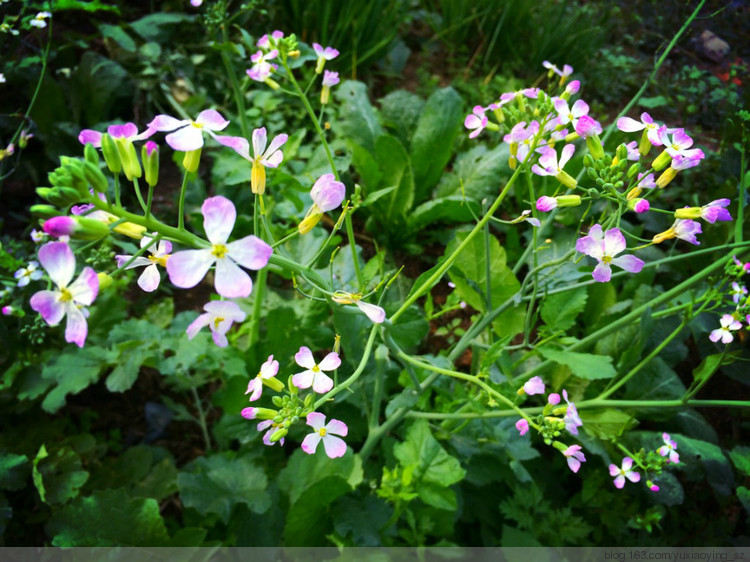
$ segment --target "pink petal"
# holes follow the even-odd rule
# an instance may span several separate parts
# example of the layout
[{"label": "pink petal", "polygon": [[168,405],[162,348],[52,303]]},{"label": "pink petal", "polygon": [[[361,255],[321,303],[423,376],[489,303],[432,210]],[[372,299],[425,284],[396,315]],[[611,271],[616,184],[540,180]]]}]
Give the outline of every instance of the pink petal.
[{"label": "pink petal", "polygon": [[343,437],[347,436],[348,432],[348,426],[343,422],[339,420],[333,419],[325,426],[328,433],[338,435]]},{"label": "pink petal", "polygon": [[322,438],[326,454],[330,458],[339,458],[345,454],[347,447],[346,443],[341,439],[332,435],[327,435]]},{"label": "pink petal", "polygon": [[[132,269],[138,267],[150,266],[154,263],[147,258],[140,256],[134,259],[125,269]],[[115,258],[117,262],[118,268],[122,268],[124,264],[128,262],[132,257],[128,255],[116,255]]]},{"label": "pink petal", "polygon": [[581,462],[577,459],[573,457],[568,457],[567,460],[568,465],[571,471],[575,473],[577,473],[580,468],[581,464]]},{"label": "pink petal", "polygon": [[610,464],[609,467],[609,472],[612,477],[616,476],[620,471],[620,470],[618,466],[614,464]]},{"label": "pink petal", "polygon": [[187,328],[186,332],[189,340],[193,339],[202,328],[210,324],[212,317],[209,313],[205,313],[198,316]]},{"label": "pink petal", "polygon": [[626,472],[630,470],[633,464],[633,459],[630,457],[624,457],[622,463],[622,470]]},{"label": "pink petal", "polygon": [[310,454],[314,454],[320,441],[323,438],[317,433],[311,433],[306,436],[301,445],[302,450],[306,453]]},{"label": "pink petal", "polygon": [[152,264],[144,269],[137,282],[138,286],[145,292],[153,292],[158,288],[161,279],[156,264]]},{"label": "pink petal", "polygon": [[335,180],[334,174],[324,174],[316,181],[311,190],[310,196],[318,206],[322,212],[327,212],[340,206],[345,196],[345,187],[343,183]]},{"label": "pink petal", "polygon": [[36,292],[30,299],[30,305],[32,309],[39,313],[46,322],[51,326],[56,326],[61,321],[65,314],[65,307],[60,300],[61,293],[56,291],[45,290]]},{"label": "pink petal", "polygon": [[603,262],[599,262],[593,272],[593,277],[596,281],[601,282],[608,282],[611,278],[611,267],[607,264]]},{"label": "pink petal", "polygon": [[267,157],[263,157],[260,161],[260,163],[267,167],[274,168],[278,167],[283,160],[283,151],[277,150]]},{"label": "pink petal", "polygon": [[101,141],[102,133],[94,130],[88,129],[83,129],[79,134],[78,139],[80,143],[84,145],[91,144],[97,148],[101,147]]},{"label": "pink petal", "polygon": [[265,127],[261,127],[254,130],[252,134],[252,141],[255,158],[260,158],[264,153],[267,141],[267,136]]},{"label": "pink petal", "polygon": [[234,136],[227,136],[215,135],[214,138],[218,142],[223,145],[231,148],[236,151],[239,155],[248,160],[252,160],[249,154],[249,143],[245,138]]},{"label": "pink petal", "polygon": [[341,360],[338,354],[334,352],[330,352],[332,353],[327,354],[325,358],[318,364],[319,368],[323,371],[331,371],[337,369],[341,364]]},{"label": "pink petal", "polygon": [[626,241],[620,230],[616,227],[611,229],[607,230],[604,236],[604,254],[611,257],[623,251],[626,247]]},{"label": "pink petal", "polygon": [[636,472],[629,472],[624,476],[632,482],[635,483],[640,481],[641,477],[640,473]]},{"label": "pink petal", "polygon": [[130,122],[120,125],[113,125],[108,127],[107,131],[110,136],[114,138],[120,138],[131,139],[138,134],[137,126],[134,123]]},{"label": "pink petal", "polygon": [[368,303],[360,301],[355,301],[355,303],[361,311],[363,311],[372,322],[376,324],[379,324],[384,322],[386,315],[385,310],[378,306]]},{"label": "pink petal", "polygon": [[217,260],[214,282],[215,282],[215,288],[219,295],[229,298],[243,298],[248,296],[252,291],[253,284],[250,276],[229,258],[222,258]]},{"label": "pink petal", "polygon": [[202,124],[207,129],[213,131],[220,131],[227,127],[230,121],[224,119],[218,111],[210,109],[202,111],[196,118],[196,123]]},{"label": "pink petal", "polygon": [[268,158],[280,148],[288,139],[288,134],[280,134],[275,136],[268,147],[265,151],[263,157]]},{"label": "pink petal", "polygon": [[314,392],[321,394],[323,394],[331,390],[333,386],[333,381],[331,378],[321,371],[321,372],[315,374],[312,385]]},{"label": "pink petal", "polygon": [[293,384],[300,389],[304,389],[308,388],[312,385],[315,373],[311,370],[307,370],[303,372],[293,375],[292,380]]},{"label": "pink petal", "polygon": [[302,346],[299,351],[295,355],[295,360],[298,365],[307,369],[312,369],[316,364],[312,353],[310,349],[306,346]]},{"label": "pink petal", "polygon": [[175,150],[185,152],[200,149],[204,143],[202,134],[200,129],[190,124],[166,136],[165,140],[169,146]]},{"label": "pink petal", "polygon": [[76,304],[81,304],[86,306],[91,305],[98,293],[99,287],[99,281],[96,272],[90,267],[86,267],[75,281],[68,288]]},{"label": "pink petal", "polygon": [[644,124],[631,118],[627,117],[621,117],[617,122],[617,128],[624,132],[634,132],[639,131],[645,128]]},{"label": "pink petal", "polygon": [[644,261],[632,255],[627,255],[612,259],[612,264],[617,266],[628,272],[633,273],[637,273],[641,271],[644,265]]},{"label": "pink petal", "polygon": [[317,431],[326,426],[325,425],[325,421],[326,417],[324,414],[316,412],[312,412],[307,415],[306,422],[307,424]]},{"label": "pink petal", "polygon": [[246,390],[245,394],[250,394],[249,401],[254,401],[261,397],[262,393],[262,389],[263,385],[260,379],[256,377],[250,381]]},{"label": "pink petal", "polygon": [[204,310],[216,317],[221,317],[229,320],[231,324],[232,321],[241,322],[245,320],[246,315],[236,303],[231,301],[211,301],[204,306]]},{"label": "pink petal", "polygon": [[191,288],[197,285],[205,276],[212,264],[217,260],[210,250],[206,249],[199,250],[187,250],[175,253],[167,261],[167,272],[172,283],[176,286],[182,288]]},{"label": "pink petal", "polygon": [[167,115],[161,114],[158,115],[147,125],[148,129],[152,129],[156,131],[172,131],[180,127],[190,124],[190,120],[180,120]]},{"label": "pink petal", "polygon": [[571,113],[574,118],[578,118],[584,115],[588,114],[589,108],[588,104],[579,98],[573,105],[571,109]]},{"label": "pink petal", "polygon": [[75,270],[75,258],[73,253],[69,246],[63,242],[50,242],[41,247],[38,253],[39,261],[47,272],[54,283],[59,287],[67,287],[73,277]]},{"label": "pink petal", "polygon": [[266,266],[273,251],[270,245],[254,235],[250,235],[227,245],[227,255],[243,267],[254,270],[259,270]]},{"label": "pink petal", "polygon": [[225,244],[234,227],[236,219],[236,209],[233,203],[223,196],[215,196],[205,200],[202,206],[202,212],[204,219],[204,229],[209,240],[213,244]]},{"label": "pink petal", "polygon": [[241,413],[242,417],[249,420],[255,419],[255,418],[257,414],[257,408],[249,407],[245,408],[241,411]]},{"label": "pink petal", "polygon": [[67,342],[74,343],[79,347],[83,347],[85,341],[87,336],[87,323],[84,315],[81,310],[72,304],[67,307],[67,321],[65,333],[65,338]]},{"label": "pink petal", "polygon": [[602,243],[598,240],[590,235],[581,238],[576,241],[576,250],[581,253],[599,259],[603,256]]},{"label": "pink petal", "polygon": [[228,340],[225,335],[225,333],[218,330],[212,328],[211,332],[214,343],[219,347],[228,347]]},{"label": "pink petal", "polygon": [[558,168],[562,169],[570,159],[575,151],[575,146],[572,144],[568,144],[563,147],[558,165]]},{"label": "pink petal", "polygon": [[618,489],[622,489],[624,487],[625,483],[625,477],[621,474],[619,474],[614,480],[614,484]]}]

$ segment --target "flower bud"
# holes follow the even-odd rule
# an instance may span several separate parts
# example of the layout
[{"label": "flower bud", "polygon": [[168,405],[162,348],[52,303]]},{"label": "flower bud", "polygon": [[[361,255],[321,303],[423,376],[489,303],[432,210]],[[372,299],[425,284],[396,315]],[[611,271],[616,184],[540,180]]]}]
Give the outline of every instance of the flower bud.
[{"label": "flower bud", "polygon": [[621,144],[617,147],[616,152],[616,156],[618,161],[625,161],[627,160],[628,152],[627,146],[625,144]]},{"label": "flower bud", "polygon": [[658,188],[663,188],[667,186],[676,176],[678,171],[671,167],[663,172],[657,179],[655,183]]},{"label": "flower bud", "polygon": [[280,428],[272,434],[269,440],[272,443],[274,443],[285,437],[288,434],[288,430],[284,428]]},{"label": "flower bud", "polygon": [[86,161],[98,167],[100,160],[99,155],[95,147],[91,143],[87,143],[84,149],[84,156]]},{"label": "flower bud", "polygon": [[646,156],[649,152],[652,146],[652,145],[648,137],[648,129],[644,129],[639,145],[639,152],[642,156]]},{"label": "flower bud", "polygon": [[111,276],[104,272],[98,272],[97,275],[99,283],[99,289],[100,291],[112,285],[113,279]]},{"label": "flower bud", "polygon": [[60,216],[51,218],[44,222],[43,229],[48,235],[58,238],[61,236],[69,236],[74,239],[87,240],[97,240],[108,235],[109,231],[107,224],[99,220],[78,216]]},{"label": "flower bud", "polygon": [[32,215],[39,218],[49,218],[57,216],[61,214],[59,210],[49,205],[40,204],[31,206],[29,210]]},{"label": "flower bud", "polygon": [[112,173],[119,174],[122,169],[122,165],[118,151],[114,141],[111,136],[104,132],[101,137],[101,146],[103,155],[109,169]]},{"label": "flower bud", "polygon": [[262,195],[265,190],[266,179],[265,168],[260,162],[253,161],[251,175],[251,189],[254,194]]},{"label": "flower bud", "polygon": [[696,219],[701,218],[701,213],[702,209],[699,207],[684,207],[686,208],[679,209],[674,212],[675,218],[680,219]]},{"label": "flower bud", "polygon": [[640,168],[640,164],[636,163],[632,165],[631,165],[627,173],[627,178],[631,179],[636,176]]},{"label": "flower bud", "polygon": [[628,209],[632,210],[637,213],[643,213],[647,212],[650,208],[649,202],[645,199],[636,197],[628,200]]},{"label": "flower bud", "polygon": [[273,398],[272,396],[272,401],[275,406],[279,407],[279,408],[283,406],[283,402],[282,397],[278,396],[274,396]]},{"label": "flower bud", "polygon": [[[321,220],[323,213],[319,212],[308,212],[307,216],[302,220],[298,226],[299,233],[302,235],[307,233],[311,231],[317,224]],[[310,210],[317,209],[317,205],[312,205],[314,206]]]},{"label": "flower bud", "polygon": [[152,141],[147,141],[142,148],[141,154],[145,175],[145,179],[148,185],[152,187],[158,183],[159,167],[159,154],[158,145]]},{"label": "flower bud", "polygon": [[284,383],[279,380],[275,377],[265,379],[261,379],[262,384],[272,389],[277,392],[282,392],[284,389]]},{"label": "flower bud", "polygon": [[188,173],[193,173],[197,171],[200,163],[201,149],[185,152],[182,162],[183,166]]},{"label": "flower bud", "polygon": [[123,172],[124,172],[128,181],[133,181],[134,178],[140,178],[142,174],[141,166],[133,143],[129,139],[120,137],[114,140],[122,165]]},{"label": "flower bud", "polygon": [[657,171],[659,171],[669,165],[672,159],[671,155],[665,150],[652,162],[652,168]]}]

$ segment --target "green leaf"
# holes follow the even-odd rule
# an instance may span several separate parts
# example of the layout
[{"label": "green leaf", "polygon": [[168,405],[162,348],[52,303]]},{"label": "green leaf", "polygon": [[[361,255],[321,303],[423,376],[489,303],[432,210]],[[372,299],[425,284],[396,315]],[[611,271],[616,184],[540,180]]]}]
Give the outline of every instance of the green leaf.
[{"label": "green leaf", "polygon": [[728,461],[720,448],[714,444],[690,438],[680,435],[672,434],[671,438],[677,443],[681,461],[678,467],[691,462],[700,461],[705,471],[707,480],[717,493],[727,496],[731,494],[734,481],[733,473]]},{"label": "green leaf", "polygon": [[47,454],[40,449],[34,468],[35,472],[34,479],[43,501],[52,505],[65,503],[78,495],[80,489],[88,479],[89,473],[82,468],[82,461],[78,454],[69,446],[64,446]]},{"label": "green leaf", "polygon": [[211,170],[211,176],[214,184],[230,186],[241,184],[250,184],[252,171],[252,166],[241,157],[233,151],[218,151],[213,154],[213,166]]},{"label": "green leaf", "polygon": [[80,497],[53,514],[46,528],[47,532],[53,536],[52,545],[59,547],[126,546],[167,546],[169,539],[164,522],[160,514],[158,501],[150,498],[130,498],[123,489],[95,491],[90,497]]},{"label": "green leaf", "polygon": [[128,342],[122,343],[116,346],[119,356],[116,366],[106,380],[106,387],[111,392],[123,392],[130,389],[136,381],[142,365],[147,359],[154,354],[145,348],[154,345],[153,343],[134,340]]},{"label": "green leaf", "polygon": [[442,175],[445,167],[451,158],[454,140],[461,128],[463,117],[463,101],[458,93],[452,88],[448,87],[435,91],[427,101],[412,138],[411,149],[412,164],[414,172],[415,196],[416,201],[420,202],[427,198],[431,191]]},{"label": "green leaf", "polygon": [[385,411],[386,417],[390,417],[395,411],[401,408],[410,408],[418,402],[420,395],[414,388],[406,388],[390,400],[387,405]]},{"label": "green leaf", "polygon": [[145,40],[164,44],[169,40],[172,34],[176,32],[176,26],[182,23],[195,21],[195,16],[186,14],[157,12],[146,16],[130,24],[132,29]]},{"label": "green leaf", "polygon": [[455,509],[451,507],[444,507],[448,504],[454,505],[455,497],[451,489],[449,494],[440,494],[436,492],[436,485],[445,488],[463,479],[465,475],[465,471],[457,459],[449,455],[432,435],[427,420],[417,420],[407,430],[405,441],[394,446],[394,455],[403,468],[414,466],[413,476],[414,484],[421,500],[428,504],[441,509]]},{"label": "green leaf", "polygon": [[468,151],[458,155],[453,165],[452,171],[443,175],[435,193],[435,197],[462,196],[478,202],[487,197],[494,199],[501,189],[504,181],[510,177],[510,169],[508,165],[509,151],[507,144],[502,143],[490,151],[485,145],[477,145]]},{"label": "green leaf", "polygon": [[540,348],[539,351],[545,358],[569,367],[574,375],[587,380],[608,379],[618,375],[612,363],[612,358],[608,356],[588,354],[547,348]]},{"label": "green leaf", "polygon": [[39,462],[48,457],[48,453],[44,444],[42,444],[39,449],[33,461],[32,474],[32,481],[39,494],[42,501],[46,503],[46,491],[41,473],[38,469]]},{"label": "green leaf", "polygon": [[421,309],[414,304],[406,310],[398,319],[397,323],[390,326],[389,331],[393,339],[401,349],[407,352],[414,352],[419,345],[429,332],[429,324],[425,319]]},{"label": "green leaf", "polygon": [[409,214],[408,221],[408,229],[413,232],[421,229],[436,222],[467,222],[472,221],[474,217],[479,215],[480,208],[477,202],[456,196],[450,196],[437,199],[430,200],[423,203],[416,208]]},{"label": "green leaf", "polygon": [[585,287],[577,290],[554,294],[546,297],[545,298],[541,308],[541,316],[545,323],[551,331],[565,331],[572,327],[576,324],[576,319],[586,306],[587,300],[587,292]]},{"label": "green leaf", "polygon": [[99,26],[99,30],[103,37],[111,39],[124,50],[131,53],[135,52],[137,47],[132,38],[121,28],[117,26],[103,24]]},{"label": "green leaf", "polygon": [[364,83],[348,80],[340,84],[335,93],[335,97],[340,103],[340,114],[341,122],[338,126],[338,130],[343,138],[349,139],[362,147],[370,153],[374,153],[376,140],[383,132],[374,109],[370,103],[367,91],[367,87]]},{"label": "green leaf", "polygon": [[97,381],[101,371],[114,360],[115,356],[114,352],[93,346],[87,346],[82,349],[68,349],[49,363],[45,364],[42,370],[42,379],[53,382],[57,384],[47,395],[42,403],[42,409],[49,413],[56,413],[65,403],[67,394],[76,394]]},{"label": "green leaf", "polygon": [[669,100],[665,97],[661,95],[651,97],[642,97],[638,102],[639,106],[651,109],[669,104]]},{"label": "green leaf", "polygon": [[406,146],[410,145],[412,136],[417,126],[419,118],[423,111],[425,105],[425,101],[415,94],[405,90],[395,90],[380,100],[379,99],[381,119],[386,128],[394,130],[395,134]]},{"label": "green leaf", "polygon": [[748,514],[750,514],[750,490],[743,486],[741,486],[736,489],[736,493],[739,500],[742,505]]},{"label": "green leaf", "polygon": [[86,486],[88,490],[125,487],[131,497],[151,497],[159,501],[178,491],[177,482],[177,470],[171,457],[167,451],[160,448],[143,445],[127,448],[119,457],[104,459],[100,467],[92,475]]},{"label": "green leaf", "polygon": [[729,454],[732,461],[736,468],[746,476],[750,476],[750,447],[742,446],[736,446]]},{"label": "green leaf", "polygon": [[329,507],[335,499],[351,491],[349,484],[342,478],[335,476],[330,476],[319,481],[304,491],[297,501],[291,507],[288,511],[284,533],[285,544],[292,547],[310,547],[323,546],[327,544],[326,535],[330,534],[332,525],[331,513]]},{"label": "green leaf", "polygon": [[349,449],[343,457],[333,460],[327,457],[322,450],[312,455],[306,453],[298,448],[291,456],[287,465],[278,475],[277,482],[279,489],[289,495],[290,503],[296,503],[304,492],[316,483],[330,477],[334,476],[344,480],[352,489],[361,483],[363,479],[362,463],[360,457],[351,453]]},{"label": "green leaf", "polygon": [[616,409],[606,409],[597,411],[582,410],[580,414],[584,429],[588,434],[603,440],[614,440],[619,437],[626,431],[636,426],[638,422],[632,416]]},{"label": "green leaf", "polygon": [[414,180],[410,161],[405,149],[397,138],[384,134],[376,139],[374,156],[380,165],[381,177],[380,184],[387,187],[395,186],[395,190],[388,196],[382,199],[375,207],[381,215],[381,220],[385,225],[400,224],[405,221],[406,213],[410,210],[414,200]]},{"label": "green leaf", "polygon": [[722,354],[713,354],[705,357],[698,366],[692,371],[694,382],[700,382],[712,376],[721,365],[724,355]]},{"label": "green leaf", "polygon": [[52,10],[54,12],[66,10],[83,10],[88,12],[109,11],[119,14],[120,12],[118,7],[102,3],[98,0],[85,1],[79,0],[54,0]]},{"label": "green leaf", "polygon": [[631,378],[625,386],[624,399],[633,400],[661,400],[678,399],[684,395],[686,388],[674,370],[664,361],[660,357],[656,357]]},{"label": "green leaf", "polygon": [[383,528],[388,522],[393,513],[394,509],[381,498],[372,495],[368,495],[357,499],[347,496],[341,498],[335,503],[333,511],[334,527],[337,533],[343,536],[352,535],[355,547],[382,546],[379,530]]},{"label": "green leaf", "polygon": [[22,489],[25,485],[29,470],[29,459],[24,455],[17,455],[2,451],[0,454],[0,489],[13,491]]},{"label": "green leaf", "polygon": [[237,504],[246,504],[251,511],[262,515],[270,506],[270,497],[266,491],[267,481],[264,471],[246,456],[238,456],[232,452],[226,452],[205,457],[201,457],[188,464],[178,476],[178,482],[181,500],[186,507],[192,507],[202,514],[215,513],[226,523],[229,519],[233,507]]}]

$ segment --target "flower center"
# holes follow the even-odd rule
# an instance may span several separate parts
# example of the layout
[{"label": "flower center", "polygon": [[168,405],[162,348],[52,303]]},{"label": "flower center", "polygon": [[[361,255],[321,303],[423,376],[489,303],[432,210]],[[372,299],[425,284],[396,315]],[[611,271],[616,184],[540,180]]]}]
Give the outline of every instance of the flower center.
[{"label": "flower center", "polygon": [[203,124],[195,122],[196,121],[191,121],[191,125],[196,128],[201,129],[203,128]]},{"label": "flower center", "polygon": [[214,324],[214,328],[218,330],[219,326],[219,324],[225,320],[224,318],[220,317],[216,317],[213,322]]},{"label": "flower center", "polygon": [[606,255],[602,257],[602,262],[605,262],[603,263],[608,264],[612,262],[613,258],[612,256],[608,256]]},{"label": "flower center", "polygon": [[73,300],[73,296],[71,292],[67,289],[62,287],[61,292],[60,301],[63,302],[70,302]]},{"label": "flower center", "polygon": [[220,259],[225,257],[228,251],[226,246],[222,244],[217,244],[212,246],[212,253],[215,257]]},{"label": "flower center", "polygon": [[168,255],[161,256],[157,256],[153,254],[148,257],[148,258],[151,262],[159,265],[166,268],[166,264]]},{"label": "flower center", "polygon": [[311,370],[315,373],[319,373],[320,371],[320,369],[318,365],[316,364]]},{"label": "flower center", "polygon": [[321,436],[322,437],[326,436],[327,433],[326,428],[321,428],[318,432]]}]

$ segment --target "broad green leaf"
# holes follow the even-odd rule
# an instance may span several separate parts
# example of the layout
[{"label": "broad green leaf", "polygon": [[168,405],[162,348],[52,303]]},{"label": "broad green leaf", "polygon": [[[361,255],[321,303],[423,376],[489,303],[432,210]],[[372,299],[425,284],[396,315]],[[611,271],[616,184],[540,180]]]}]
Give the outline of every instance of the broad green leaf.
[{"label": "broad green leaf", "polygon": [[178,475],[181,502],[187,507],[193,508],[203,515],[215,512],[224,522],[228,522],[233,507],[237,504],[246,504],[254,513],[263,514],[270,506],[270,498],[266,491],[267,479],[262,469],[246,456],[237,456],[233,451],[199,458],[189,464]]},{"label": "broad green leaf", "polygon": [[160,448],[143,445],[127,448],[119,457],[104,459],[101,465],[92,475],[85,488],[91,490],[109,488],[126,488],[131,497],[151,497],[159,501],[168,496],[178,491],[177,484],[177,470],[171,457],[167,451]]},{"label": "broad green leaf", "polygon": [[442,175],[445,167],[451,158],[454,140],[460,130],[463,119],[463,102],[460,96],[454,89],[449,87],[435,91],[427,101],[418,122],[412,138],[411,147],[412,164],[414,172],[415,198],[418,203],[425,200]]},{"label": "broad green leaf", "polygon": [[111,392],[123,392],[130,389],[136,381],[142,365],[149,357],[153,356],[153,352],[146,348],[156,345],[152,342],[144,342],[136,340],[122,343],[116,346],[119,356],[115,367],[106,380],[106,387]]},{"label": "broad green leaf", "polygon": [[483,145],[478,145],[457,156],[452,171],[444,174],[439,183],[434,197],[463,196],[478,202],[487,197],[495,198],[502,189],[504,183],[511,175],[511,171],[508,165],[509,151],[505,142],[490,150]]},{"label": "broad green leaf", "polygon": [[382,546],[379,532],[388,522],[393,513],[394,508],[382,499],[371,494],[360,498],[355,498],[348,496],[340,498],[336,503],[332,511],[335,531],[344,537],[351,533],[355,546],[362,547]]},{"label": "broad green leaf", "polygon": [[134,84],[130,76],[124,67],[117,63],[91,51],[87,51],[83,54],[77,67],[71,75],[69,88],[70,103],[77,118],[89,123],[98,123],[106,119],[113,105],[124,99],[132,99]]},{"label": "broad green leaf", "polygon": [[340,103],[340,116],[341,122],[337,125],[342,137],[349,139],[371,153],[374,153],[376,139],[384,132],[378,121],[376,113],[369,100],[367,92],[367,87],[364,83],[348,80],[338,86],[335,92],[335,97]]},{"label": "broad green leaf", "polygon": [[0,454],[0,489],[13,491],[21,489],[25,486],[29,471],[29,459],[24,455],[17,455],[2,451]]},{"label": "broad green leaf", "polygon": [[389,129],[393,129],[395,134],[406,146],[410,145],[412,136],[416,128],[420,116],[425,106],[425,101],[415,94],[405,90],[395,90],[380,100],[379,99],[381,119],[385,127]]},{"label": "broad green leaf", "polygon": [[413,305],[406,310],[398,319],[396,323],[392,325],[388,328],[391,336],[398,346],[403,350],[407,352],[414,352],[419,345],[429,332],[429,325],[419,307]]},{"label": "broad green leaf", "polygon": [[583,429],[589,434],[603,440],[613,440],[619,437],[626,431],[636,426],[638,422],[632,416],[616,409],[607,409],[597,411],[583,410],[579,413],[583,424]]},{"label": "broad green leaf", "polygon": [[71,447],[67,446],[55,449],[48,453],[43,445],[34,461],[33,479],[42,500],[49,504],[62,504],[77,496],[80,489],[89,477],[89,473],[83,469],[80,457]]},{"label": "broad green leaf", "polygon": [[723,358],[723,354],[713,354],[705,357],[697,367],[693,371],[693,378],[695,382],[701,382],[712,376],[721,365]]},{"label": "broad green leaf", "polygon": [[132,498],[123,489],[95,491],[90,497],[80,497],[53,514],[46,528],[52,537],[52,545],[59,547],[126,546],[168,546],[169,540],[164,521],[160,514],[158,502],[154,499]]},{"label": "broad green leaf", "polygon": [[480,209],[479,204],[472,200],[462,198],[458,196],[450,196],[424,202],[413,210],[409,215],[408,220],[408,229],[413,232],[417,231],[436,222],[467,222],[472,221],[474,217],[479,215]]},{"label": "broad green leaf", "polygon": [[750,476],[750,447],[742,446],[736,446],[729,454],[732,461],[736,468],[746,476]]},{"label": "broad green leaf", "polygon": [[167,43],[176,30],[177,25],[187,22],[191,22],[195,20],[196,16],[186,14],[176,13],[157,12],[146,16],[130,24],[132,29],[146,41],[152,41],[163,44]]},{"label": "broad green leaf", "polygon": [[305,490],[309,488],[318,482],[330,477],[337,477],[348,483],[351,490],[362,482],[363,476],[362,462],[359,456],[352,454],[349,449],[343,457],[333,460],[327,457],[323,451],[319,450],[313,455],[308,454],[298,448],[291,456],[287,465],[278,475],[277,482],[280,490],[288,494],[292,504],[297,502]]},{"label": "broad green leaf", "polygon": [[395,411],[401,408],[410,408],[418,402],[420,395],[414,388],[406,388],[390,400],[387,405],[385,411],[386,417],[390,417]]},{"label": "broad green leaf", "polygon": [[291,507],[287,515],[284,533],[286,545],[293,547],[314,547],[327,545],[326,535],[330,534],[332,526],[331,511],[330,506],[333,501],[344,494],[351,491],[349,484],[342,478],[334,476],[329,476],[317,482],[312,486],[304,491],[300,497]]},{"label": "broad green leaf", "polygon": [[659,492],[652,496],[655,501],[663,505],[670,506],[681,505],[684,501],[685,492],[678,478],[671,471],[665,470],[655,479],[655,483],[659,486]]},{"label": "broad green leaf", "polygon": [[[394,446],[394,455],[402,467],[414,466],[413,479],[419,496],[424,502],[444,510],[448,500],[446,495],[439,496],[435,491],[435,485],[447,487],[463,479],[465,472],[457,459],[449,455],[432,435],[427,420],[420,420],[413,423],[407,431],[405,441]],[[428,484],[423,488],[422,483]]]},{"label": "broad green leaf", "polygon": [[410,210],[414,200],[414,180],[409,156],[401,143],[394,137],[384,134],[377,138],[375,145],[375,158],[379,162],[381,174],[380,184],[384,187],[395,187],[394,191],[386,197],[382,198],[375,206],[380,216],[382,222],[390,227],[393,223],[400,224],[405,221],[406,213]]},{"label": "broad green leaf", "polygon": [[680,435],[671,434],[671,438],[678,444],[678,452],[680,456],[680,463],[678,467],[684,463],[694,463],[700,461],[705,471],[707,481],[717,493],[727,496],[731,494],[734,482],[733,472],[727,459],[720,448],[714,444]]},{"label": "broad green leaf", "polygon": [[661,95],[651,97],[643,97],[639,99],[638,104],[643,107],[650,109],[663,106],[669,104],[669,100],[665,97]]},{"label": "broad green leaf", "polygon": [[114,352],[93,346],[87,346],[82,349],[67,349],[55,359],[43,366],[42,373],[42,378],[47,381],[51,381],[57,384],[47,395],[42,403],[42,409],[50,413],[56,413],[65,403],[67,394],[76,394],[97,381],[101,371],[117,357]]},{"label": "broad green leaf", "polygon": [[104,38],[109,38],[126,51],[132,53],[136,51],[136,45],[132,38],[120,27],[111,25],[104,24],[99,27],[100,32]]},{"label": "broad green leaf", "polygon": [[230,186],[242,184],[250,185],[252,168],[251,164],[245,160],[233,151],[228,150],[218,151],[213,153],[213,165],[211,169],[211,176],[215,184],[220,185]]},{"label": "broad green leaf", "polygon": [[609,308],[617,302],[617,294],[612,283],[596,283],[588,287],[588,297],[583,318],[588,326],[594,326],[601,317],[604,311]]},{"label": "broad green leaf", "polygon": [[118,7],[102,3],[98,0],[82,1],[84,0],[55,0],[53,8],[54,12],[66,10],[83,10],[87,12],[108,11],[119,14],[120,12]]},{"label": "broad green leaf", "polygon": [[541,310],[541,316],[548,328],[552,331],[566,331],[575,325],[577,316],[585,309],[587,301],[587,293],[585,287],[577,290],[554,294],[544,298]]},{"label": "broad green leaf", "polygon": [[574,352],[563,350],[557,350],[543,347],[538,350],[545,358],[569,367],[574,375],[587,380],[604,379],[608,379],[617,375],[617,372],[612,364],[612,358],[605,355],[597,355]]},{"label": "broad green leaf", "polygon": [[741,486],[736,489],[736,493],[739,500],[742,505],[748,514],[750,514],[750,489],[743,486]]},{"label": "broad green leaf", "polygon": [[656,357],[631,378],[625,386],[624,398],[634,400],[658,400],[677,399],[684,395],[686,389],[679,377],[672,368],[663,361],[660,357]]}]

